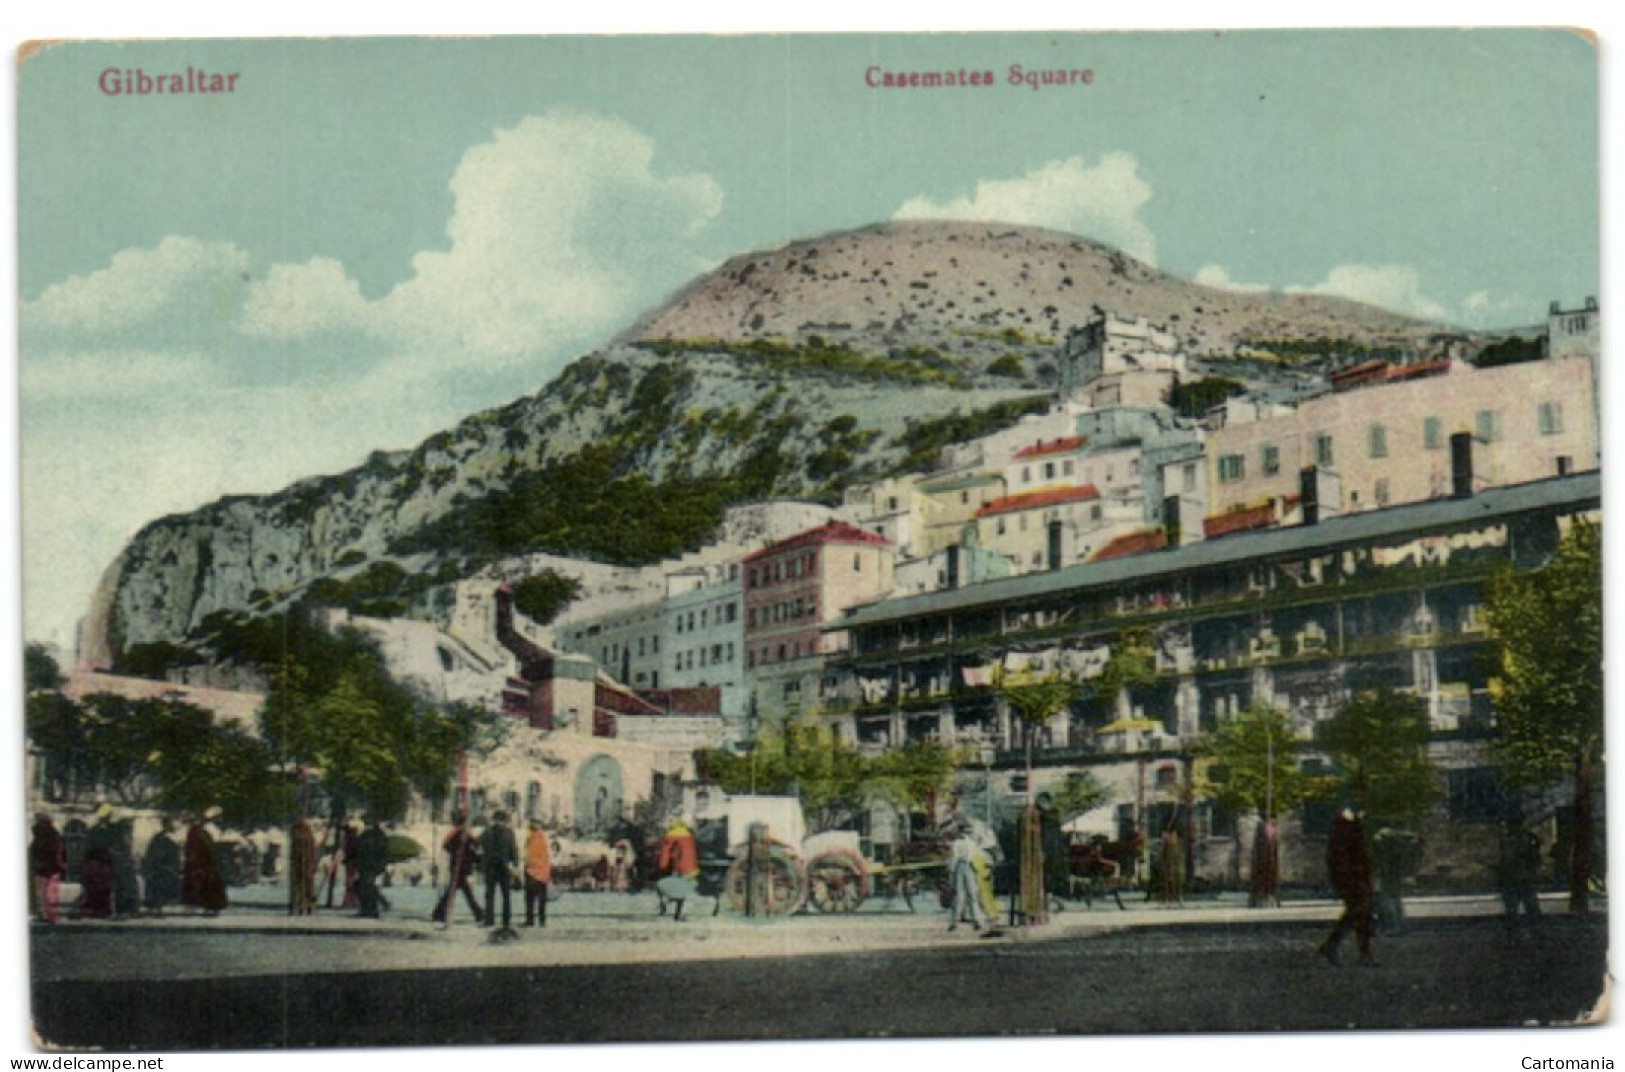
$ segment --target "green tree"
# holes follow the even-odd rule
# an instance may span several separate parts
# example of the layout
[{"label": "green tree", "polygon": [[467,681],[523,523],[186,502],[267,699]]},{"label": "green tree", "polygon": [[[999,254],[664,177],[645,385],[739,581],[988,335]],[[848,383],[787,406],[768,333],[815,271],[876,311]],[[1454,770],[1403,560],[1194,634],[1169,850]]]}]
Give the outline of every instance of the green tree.
[{"label": "green tree", "polygon": [[94,772],[89,759],[86,722],[82,708],[59,691],[32,691],[25,699],[25,734],[41,765],[47,799],[57,801],[77,799],[85,790],[94,785]]},{"label": "green tree", "polygon": [[579,580],[548,569],[537,574],[526,576],[512,585],[513,604],[516,609],[539,624],[548,624],[572,602],[580,597],[582,590]]},{"label": "green tree", "polygon": [[[1263,865],[1253,869],[1250,903],[1255,907],[1275,902],[1279,881],[1279,861],[1272,839],[1274,820],[1297,809],[1315,788],[1312,779],[1304,773],[1298,761],[1305,742],[1294,732],[1284,710],[1257,704],[1220,723],[1201,744],[1198,753],[1204,762],[1201,792],[1235,815],[1256,811],[1260,820],[1255,837],[1254,860]],[[1241,849],[1239,829],[1236,847],[1238,867]]]},{"label": "green tree", "polygon": [[1505,568],[1491,580],[1485,609],[1497,646],[1498,676],[1489,683],[1496,716],[1495,755],[1504,780],[1513,787],[1548,787],[1568,779],[1572,787],[1573,835],[1569,882],[1571,912],[1587,913],[1593,830],[1592,794],[1595,770],[1603,755],[1602,578],[1600,526],[1578,520],[1570,529],[1545,567],[1521,574]]},{"label": "green tree", "polygon": [[286,648],[271,672],[271,684],[259,717],[261,733],[283,772],[303,768],[319,778],[338,813],[361,807],[388,818],[401,814],[414,790],[435,801],[444,799],[447,783],[465,751],[494,747],[490,740],[501,738],[498,717],[466,704],[442,711],[390,677],[375,644],[355,630],[342,630],[335,634],[299,631],[300,645]]},{"label": "green tree", "polygon": [[740,754],[714,749],[701,753],[701,769],[727,794],[799,795],[810,833],[850,827],[867,807],[882,799],[906,811],[927,805],[947,788],[959,758],[936,742],[913,742],[875,757],[868,757],[810,718],[786,725],[781,733],[765,734],[750,751]]},{"label": "green tree", "polygon": [[27,643],[25,647],[24,657],[25,689],[30,693],[40,691],[60,689],[63,681],[58,664],[45,645],[38,643]]},{"label": "green tree", "polygon": [[1169,389],[1167,401],[1180,415],[1197,419],[1230,397],[1246,393],[1246,383],[1231,378],[1220,376],[1210,376],[1186,383],[1178,383]]},{"label": "green tree", "polygon": [[1385,688],[1354,697],[1320,729],[1318,743],[1336,770],[1331,789],[1348,797],[1360,811],[1368,813],[1376,825],[1412,826],[1428,814],[1440,796],[1439,774],[1427,758],[1429,722],[1426,702],[1419,697]]},{"label": "green tree", "polygon": [[1007,673],[1000,667],[994,674],[994,691],[1006,702],[1021,728],[1026,789],[1026,804],[1031,807],[1034,799],[1032,773],[1032,749],[1035,736],[1060,714],[1069,710],[1071,704],[1084,690],[1081,682],[1060,673],[1038,674],[1022,671]]}]

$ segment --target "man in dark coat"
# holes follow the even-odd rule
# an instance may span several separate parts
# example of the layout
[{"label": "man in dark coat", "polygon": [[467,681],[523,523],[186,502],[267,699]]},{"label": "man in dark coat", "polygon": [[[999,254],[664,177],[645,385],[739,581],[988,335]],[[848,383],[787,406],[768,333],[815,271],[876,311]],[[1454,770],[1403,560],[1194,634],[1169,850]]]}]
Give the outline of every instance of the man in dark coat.
[{"label": "man in dark coat", "polygon": [[494,896],[500,889],[502,908],[502,930],[511,930],[511,880],[518,867],[519,859],[516,837],[508,823],[509,817],[505,811],[497,811],[493,817],[493,823],[481,837],[480,852],[486,885],[485,913],[484,926],[493,926],[495,915]]},{"label": "man in dark coat", "polygon": [[163,908],[181,899],[181,855],[179,846],[172,836],[175,822],[166,816],[160,819],[160,829],[150,840],[143,855],[141,867],[144,887],[144,903],[147,910],[154,914],[162,914]]},{"label": "man in dark coat", "polygon": [[97,821],[85,834],[80,870],[81,888],[80,914],[88,918],[111,918],[114,914],[115,852],[118,831],[110,805],[102,804],[96,812]]},{"label": "man in dark coat", "polygon": [[[205,826],[205,817],[198,817],[191,822],[186,836],[183,855],[182,903],[201,909],[207,915],[217,915],[227,904],[225,885],[219,869],[218,850],[215,840]],[[216,813],[212,808],[210,818]]]},{"label": "man in dark coat", "polygon": [[29,848],[30,869],[36,901],[35,908],[41,920],[49,925],[58,921],[58,905],[61,880],[66,871],[65,842],[49,815],[39,815],[34,823]]},{"label": "man in dark coat", "polygon": [[449,910],[457,892],[461,891],[477,923],[483,919],[469,880],[476,867],[478,856],[476,842],[466,829],[464,816],[456,815],[453,819],[454,827],[443,842],[443,847],[448,857],[448,883],[432,914],[432,920],[443,926],[448,924]]},{"label": "man in dark coat", "polygon": [[1363,823],[1352,809],[1344,808],[1334,820],[1328,841],[1328,867],[1330,882],[1344,906],[1343,913],[1319,949],[1320,954],[1334,964],[1340,963],[1338,948],[1347,930],[1354,929],[1361,964],[1375,965],[1372,947],[1374,926],[1372,861]]},{"label": "man in dark coat", "polygon": [[365,828],[356,839],[357,895],[360,917],[379,918],[381,905],[378,883],[388,863],[388,836],[381,827],[377,817],[369,814]]}]

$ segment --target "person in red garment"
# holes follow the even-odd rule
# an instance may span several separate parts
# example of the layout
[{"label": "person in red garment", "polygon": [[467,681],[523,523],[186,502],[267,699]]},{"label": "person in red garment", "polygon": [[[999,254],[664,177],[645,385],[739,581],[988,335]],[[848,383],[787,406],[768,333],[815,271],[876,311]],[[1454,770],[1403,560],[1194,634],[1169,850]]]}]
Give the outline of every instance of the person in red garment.
[{"label": "person in red garment", "polygon": [[696,879],[700,871],[697,844],[692,831],[680,818],[669,826],[659,846],[658,866],[663,876],[657,883],[656,888],[660,898],[660,912],[664,914],[667,900],[675,903],[674,921],[681,921],[683,904],[697,890]]},{"label": "person in red garment", "polygon": [[220,815],[220,808],[212,808],[202,817],[194,817],[186,835],[183,858],[182,903],[201,909],[206,915],[215,916],[226,907],[228,902],[225,885],[219,869],[218,848],[205,823]]}]

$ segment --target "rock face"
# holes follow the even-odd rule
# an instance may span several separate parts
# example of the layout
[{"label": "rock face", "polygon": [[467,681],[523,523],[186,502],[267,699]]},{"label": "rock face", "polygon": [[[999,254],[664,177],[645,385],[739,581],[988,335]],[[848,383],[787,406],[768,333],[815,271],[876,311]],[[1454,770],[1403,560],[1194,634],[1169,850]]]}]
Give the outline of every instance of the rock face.
[{"label": "rock face", "polygon": [[[612,476],[639,474],[649,481],[730,479],[730,501],[779,496],[831,499],[845,483],[895,470],[912,448],[903,435],[914,421],[1042,395],[1053,388],[1055,347],[1097,307],[1170,324],[1194,354],[1221,354],[1273,340],[1331,337],[1369,346],[1421,341],[1438,327],[1351,302],[1317,297],[1241,294],[1204,288],[1162,273],[1099,243],[1050,232],[994,225],[925,222],[890,224],[741,256],[696,281],[604,349],[578,360],[536,395],[472,416],[407,452],[379,453],[348,473],[304,480],[268,496],[227,499],[146,525],[110,567],[84,625],[81,654],[102,665],[133,644],[194,641],[212,614],[269,612],[303,596],[316,583],[343,586],[387,561],[409,580],[397,590],[412,612],[432,617],[449,612],[448,585],[505,557],[471,547],[472,518],[487,517],[533,474],[596,450]],[[507,549],[511,557],[538,551],[589,558],[561,536],[559,544]],[[547,504],[568,513],[574,502]]]}]

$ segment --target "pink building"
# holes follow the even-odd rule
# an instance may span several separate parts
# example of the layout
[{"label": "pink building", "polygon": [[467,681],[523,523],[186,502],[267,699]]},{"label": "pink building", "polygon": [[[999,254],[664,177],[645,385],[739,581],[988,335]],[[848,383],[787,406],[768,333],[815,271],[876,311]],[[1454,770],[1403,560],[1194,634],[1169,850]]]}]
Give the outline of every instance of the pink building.
[{"label": "pink building", "polygon": [[896,547],[883,537],[847,523],[831,521],[769,546],[743,559],[745,624],[746,683],[760,718],[795,714],[814,703],[825,656],[845,648],[845,634],[821,632],[820,626],[841,616],[848,608],[878,599],[892,591]]},{"label": "pink building", "polygon": [[[1316,469],[1315,496],[1322,517],[1451,496],[1460,477],[1473,491],[1599,468],[1599,439],[1594,419],[1594,378],[1589,358],[1565,357],[1485,369],[1449,362],[1401,370],[1361,368],[1359,376],[1343,378],[1346,388],[1308,400],[1284,414],[1245,423],[1227,423],[1208,434],[1209,535],[1272,524],[1296,508],[1304,487],[1303,469]],[[1255,522],[1241,523],[1230,514],[1244,514]],[[1465,447],[1452,448],[1452,437]]]}]

